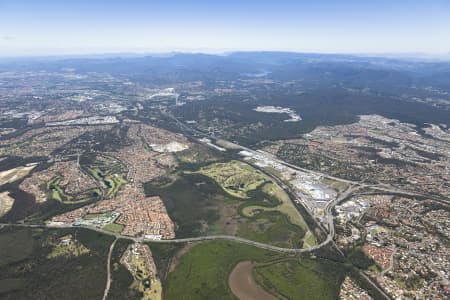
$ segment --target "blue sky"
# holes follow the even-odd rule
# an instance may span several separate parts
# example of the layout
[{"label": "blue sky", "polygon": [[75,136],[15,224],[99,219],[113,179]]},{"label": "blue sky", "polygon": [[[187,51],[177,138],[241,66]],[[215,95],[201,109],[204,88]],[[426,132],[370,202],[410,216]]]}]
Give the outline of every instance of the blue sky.
[{"label": "blue sky", "polygon": [[128,1],[84,0],[61,1],[39,0],[0,0],[0,56],[21,55],[80,54],[118,52],[153,52],[184,51],[217,52],[239,50],[274,50],[333,53],[405,53],[410,52],[439,53],[450,52],[450,0],[348,0],[282,1],[248,0],[209,1],[133,0]]}]

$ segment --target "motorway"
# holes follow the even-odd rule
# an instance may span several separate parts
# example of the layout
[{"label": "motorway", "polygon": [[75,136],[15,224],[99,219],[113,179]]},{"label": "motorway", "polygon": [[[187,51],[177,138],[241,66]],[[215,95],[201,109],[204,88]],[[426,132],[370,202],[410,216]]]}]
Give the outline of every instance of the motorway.
[{"label": "motorway", "polygon": [[[293,254],[307,253],[319,249],[328,244],[331,243],[338,252],[345,258],[345,255],[334,242],[335,229],[334,225],[333,210],[336,205],[350,197],[356,192],[362,189],[372,189],[387,193],[400,194],[416,197],[427,197],[423,195],[407,192],[385,185],[376,185],[342,179],[323,173],[302,168],[283,161],[272,155],[262,151],[258,151],[233,143],[241,149],[254,153],[262,154],[270,157],[270,159],[284,166],[300,171],[349,184],[348,188],[334,199],[328,202],[324,210],[325,216],[326,224],[320,223],[306,205],[301,205],[309,216],[323,232],[327,233],[326,239],[318,244],[308,248],[284,248],[250,240],[240,237],[229,235],[217,235],[161,240],[147,239],[143,237],[137,237],[127,236],[103,230],[95,227],[66,225],[38,224],[14,224],[6,223],[0,224],[0,228],[7,227],[51,228],[53,229],[64,228],[81,228],[98,232],[107,235],[115,237],[114,241],[110,246],[107,263],[107,281],[103,299],[106,299],[111,283],[110,265],[112,252],[115,244],[118,239],[124,239],[139,243],[145,242],[158,243],[185,243],[198,242],[212,240],[226,240],[245,244],[270,251]],[[260,167],[253,164],[251,165],[256,168],[268,176],[283,189],[289,196],[295,207],[297,207],[297,203],[304,203],[294,190],[284,183],[280,178]],[[205,137],[214,141],[216,138],[192,128],[180,121],[172,115],[165,112],[161,112],[175,121],[188,136],[200,142],[198,136]],[[370,284],[386,299],[391,298],[381,289],[365,274],[359,270],[360,275]],[[448,203],[448,201],[440,199],[434,199],[436,200]]]},{"label": "motorway", "polygon": [[[110,261],[113,248],[118,238],[140,243],[144,242],[161,243],[185,243],[198,242],[212,240],[227,240],[245,244],[267,250],[278,252],[295,254],[311,252],[331,243],[338,252],[344,257],[345,256],[333,241],[335,233],[334,222],[332,213],[335,206],[346,199],[350,197],[356,192],[362,189],[372,189],[387,193],[400,194],[416,197],[427,197],[423,195],[407,192],[385,185],[376,185],[342,179],[319,172],[305,169],[285,162],[268,153],[253,150],[249,148],[232,143],[244,150],[270,156],[270,159],[280,164],[284,165],[293,169],[350,184],[348,188],[334,199],[328,202],[325,209],[325,214],[326,226],[318,221],[309,209],[303,205],[304,210],[309,214],[311,218],[327,235],[326,239],[318,244],[308,248],[284,248],[229,235],[216,235],[174,239],[166,240],[159,240],[147,239],[143,237],[132,237],[106,231],[99,228],[83,226],[40,224],[14,224],[6,223],[0,224],[0,228],[5,227],[54,228],[81,228],[94,231],[111,236],[115,236],[115,241],[111,244],[108,257],[108,277],[104,295],[104,299],[106,298],[109,288],[111,280],[110,275]],[[300,199],[296,192],[284,183],[281,179],[261,168],[257,166],[252,165],[264,173],[285,190],[295,207],[297,207],[296,202],[302,203],[302,199]],[[188,126],[170,114],[162,112],[165,115],[171,118],[193,139],[198,140],[198,136],[206,137],[215,141],[216,138],[199,131]],[[362,276],[387,299],[391,299],[369,278],[363,272],[359,271]],[[438,199],[433,199],[440,201],[448,203],[448,200]]]},{"label": "motorway", "polygon": [[[332,213],[335,206],[349,197],[358,190],[366,188],[390,194],[404,195],[412,197],[427,198],[446,203],[450,203],[448,200],[436,198],[431,196],[405,191],[386,184],[369,184],[362,182],[348,180],[336,177],[317,171],[302,168],[284,161],[269,153],[259,150],[257,151],[247,147],[222,139],[225,142],[230,143],[243,150],[256,154],[262,154],[268,157],[275,162],[290,168],[310,174],[337,181],[349,184],[350,186],[347,190],[342,193],[335,199],[328,202],[325,210],[328,229],[328,236],[324,245],[333,240],[334,236],[334,225]],[[187,135],[201,143],[206,144],[198,139],[198,136],[205,137],[214,141],[218,139],[214,136],[209,135],[187,125],[171,114],[165,111],[161,111],[161,113],[175,121],[184,132]],[[294,207],[296,205],[294,200],[298,200],[299,204],[303,202],[296,193],[279,178],[254,164],[251,165],[256,168],[274,180],[279,186],[283,188],[294,202]],[[307,206],[303,205],[305,210],[321,229],[325,227],[317,221],[312,213]],[[244,163],[249,163],[248,161],[244,161]]]},{"label": "motorway", "polygon": [[[335,206],[352,196],[356,192],[362,189],[372,189],[387,193],[400,194],[416,197],[426,197],[428,196],[408,192],[386,185],[376,185],[353,181],[335,177],[321,172],[302,168],[283,161],[271,154],[260,151],[256,151],[247,147],[232,143],[244,150],[254,153],[263,154],[270,157],[270,159],[280,164],[293,169],[307,173],[320,176],[329,179],[342,182],[349,184],[348,188],[334,199],[328,202],[325,209],[325,217],[328,231],[324,227],[314,216],[307,206],[303,205],[305,211],[323,231],[328,233],[326,239],[313,247],[300,249],[293,249],[281,248],[236,237],[233,237],[233,240],[248,244],[265,249],[276,251],[292,253],[301,253],[313,251],[331,243],[338,252],[345,258],[344,254],[334,242],[335,229],[334,225],[333,210]],[[296,202],[303,203],[302,199],[300,199],[296,192],[283,182],[280,178],[253,164],[251,165],[256,168],[268,176],[281,187],[285,190],[296,208]],[[197,136],[203,136],[215,142],[216,138],[192,128],[188,126],[169,113],[161,112],[172,119],[190,136],[198,141]],[[358,270],[359,275],[363,278],[386,300],[391,298],[369,277],[362,271]],[[438,199],[433,199],[440,201],[448,203],[448,200]],[[210,238],[220,238],[218,236]],[[220,236],[223,238],[227,236]],[[226,142],[231,142],[224,140]]]},{"label": "motorway", "polygon": [[277,252],[297,254],[313,251],[322,247],[330,241],[325,241],[319,244],[309,248],[287,248],[279,247],[242,238],[237,236],[227,235],[215,235],[194,237],[162,240],[147,239],[143,237],[137,237],[127,236],[103,230],[99,228],[87,226],[58,225],[40,224],[23,224],[1,223],[0,228],[7,227],[17,227],[38,228],[61,229],[73,228],[71,229],[81,228],[98,232],[107,235],[115,237],[117,239],[124,239],[139,243],[145,242],[158,243],[183,243],[198,242],[212,240],[227,240],[241,243],[257,247],[263,249]]}]

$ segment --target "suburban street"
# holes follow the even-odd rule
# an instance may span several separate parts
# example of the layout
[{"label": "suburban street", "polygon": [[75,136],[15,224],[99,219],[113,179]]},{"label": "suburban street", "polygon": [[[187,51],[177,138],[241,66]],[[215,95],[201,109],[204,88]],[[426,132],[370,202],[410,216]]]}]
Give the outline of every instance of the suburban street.
[{"label": "suburban street", "polygon": [[[338,253],[345,257],[344,253],[337,246],[334,241],[335,230],[333,212],[335,206],[362,190],[370,190],[390,194],[397,194],[415,197],[427,197],[426,195],[422,195],[405,191],[383,184],[369,184],[362,182],[357,182],[334,177],[317,171],[308,170],[285,162],[268,153],[258,152],[269,156],[271,160],[288,167],[300,171],[349,184],[348,188],[326,204],[324,211],[324,222],[320,222],[306,206],[302,205],[303,209],[321,230],[327,234],[325,239],[319,243],[311,247],[305,248],[285,248],[255,241],[232,235],[216,235],[157,240],[140,237],[136,237],[115,233],[98,228],[84,225],[79,226],[75,226],[71,224],[64,225],[42,224],[22,224],[4,223],[0,224],[0,228],[9,227],[46,228],[52,229],[65,228],[81,228],[98,232],[106,235],[113,236],[115,239],[110,246],[107,261],[107,281],[103,298],[105,300],[107,296],[111,283],[111,257],[115,244],[118,239],[123,239],[138,243],[148,242],[155,243],[189,243],[213,240],[227,240],[240,243],[275,252],[295,254],[307,253],[321,248],[330,243],[331,243]],[[301,215],[299,207],[303,202],[299,195],[280,178],[257,165],[250,163],[251,165],[269,177],[286,192],[292,202]],[[188,126],[172,115],[165,112],[161,112],[174,120],[188,136],[202,143],[198,137],[206,137],[211,140],[216,141],[215,137],[201,132]],[[390,298],[365,274],[359,270],[360,275],[376,289],[382,295],[387,299]],[[254,153],[257,151],[232,143],[241,149]],[[444,199],[433,199],[447,203],[449,202]],[[248,163],[248,162],[239,157],[235,159]]]}]

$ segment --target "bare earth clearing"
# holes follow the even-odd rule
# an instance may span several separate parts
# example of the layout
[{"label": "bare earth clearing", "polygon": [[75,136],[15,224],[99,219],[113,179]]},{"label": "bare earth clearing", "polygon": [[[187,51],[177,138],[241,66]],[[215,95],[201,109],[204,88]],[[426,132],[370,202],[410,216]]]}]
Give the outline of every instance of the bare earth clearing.
[{"label": "bare earth clearing", "polygon": [[252,271],[254,264],[250,261],[244,261],[237,264],[230,274],[228,281],[228,284],[234,295],[241,300],[277,300],[277,298],[267,292],[261,287],[257,284],[253,277]]}]

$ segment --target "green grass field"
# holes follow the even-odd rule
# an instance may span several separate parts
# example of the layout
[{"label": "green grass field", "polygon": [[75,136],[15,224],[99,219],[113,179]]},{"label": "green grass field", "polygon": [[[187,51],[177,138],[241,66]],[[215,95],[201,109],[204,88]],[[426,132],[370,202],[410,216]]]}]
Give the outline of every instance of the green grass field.
[{"label": "green grass field", "polygon": [[109,231],[115,233],[121,233],[123,231],[124,227],[124,225],[120,224],[112,223],[108,223],[110,224],[106,224],[103,228],[104,230]]},{"label": "green grass field", "polygon": [[316,239],[314,235],[313,235],[311,231],[309,231],[305,234],[304,241],[304,247],[311,247],[315,245],[316,245]]},{"label": "green grass field", "polygon": [[274,294],[282,295],[287,299],[337,299],[340,286],[346,275],[346,270],[342,265],[329,261],[304,257],[301,258],[286,254],[280,254],[242,244],[225,241],[210,241],[197,244],[180,258],[174,270],[168,274],[167,279],[163,282],[165,289],[164,299],[190,300],[203,299],[236,299],[228,286],[228,277],[236,264],[241,261],[252,261],[256,263],[253,272],[255,279],[259,285]]},{"label": "green grass field", "polygon": [[242,213],[246,216],[250,217],[254,216],[257,212],[262,211],[278,211],[286,215],[291,223],[300,227],[305,230],[308,228],[303,218],[293,204],[286,193],[277,185],[273,183],[267,183],[262,186],[262,192],[268,195],[273,197],[279,201],[278,205],[271,207],[256,205],[243,206]]},{"label": "green grass field", "polygon": [[239,261],[250,260],[261,262],[277,258],[279,255],[268,251],[237,243],[222,241],[212,241],[195,245],[190,251],[182,256],[175,270],[168,274],[165,284],[165,299],[187,300],[208,299],[214,300],[227,299],[235,299],[227,283],[229,273]]},{"label": "green grass field", "polygon": [[103,171],[98,168],[92,168],[88,167],[87,169],[90,175],[95,178],[95,179],[100,181],[106,176],[103,172]]},{"label": "green grass field", "polygon": [[248,221],[239,225],[238,235],[248,239],[287,248],[302,248],[302,240],[306,232],[300,227],[291,223],[288,219],[286,215],[276,211],[272,211],[268,212],[262,212]]},{"label": "green grass field", "polygon": [[83,217],[83,219],[90,220],[98,218],[107,218],[112,216],[112,212],[105,212],[103,213],[98,213],[92,214],[88,214]]},{"label": "green grass field", "polygon": [[309,259],[294,259],[283,262],[280,262],[263,266],[256,267],[254,270],[256,281],[267,290],[273,290],[289,299],[307,300],[312,299],[322,300],[337,299],[339,294],[340,286],[345,277],[345,272],[342,271],[341,266],[329,261],[323,263]]}]

